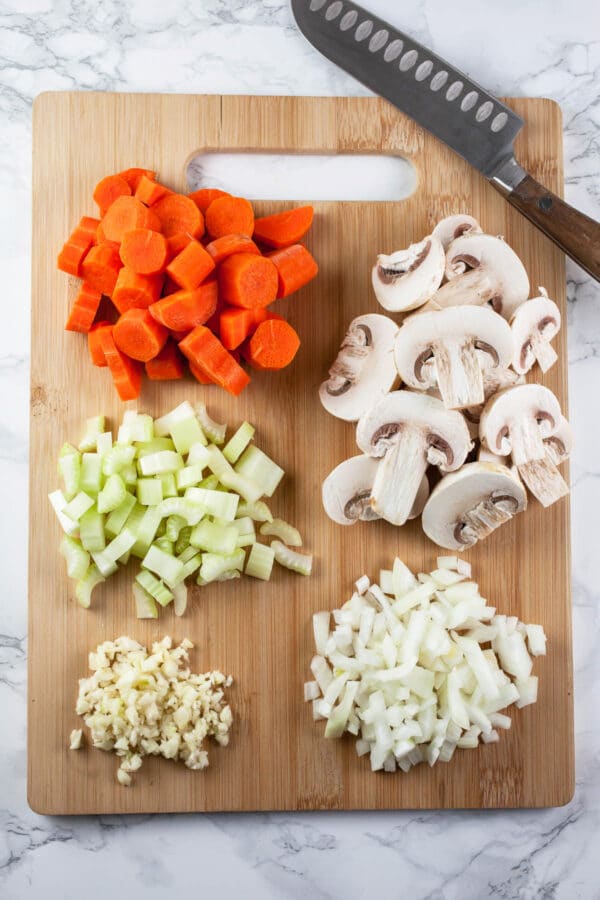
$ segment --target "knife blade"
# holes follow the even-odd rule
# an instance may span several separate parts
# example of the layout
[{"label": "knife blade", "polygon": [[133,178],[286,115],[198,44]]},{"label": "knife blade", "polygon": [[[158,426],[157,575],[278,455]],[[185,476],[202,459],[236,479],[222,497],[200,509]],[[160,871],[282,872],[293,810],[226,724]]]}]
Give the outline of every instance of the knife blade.
[{"label": "knife blade", "polygon": [[571,207],[532,178],[515,159],[514,140],[525,123],[516,113],[467,76],[419,43],[354,2],[346,0],[291,0],[292,11],[299,28],[312,45],[330,60],[413,119],[445,143],[483,174],[500,193],[593,277],[600,281],[600,224]]}]

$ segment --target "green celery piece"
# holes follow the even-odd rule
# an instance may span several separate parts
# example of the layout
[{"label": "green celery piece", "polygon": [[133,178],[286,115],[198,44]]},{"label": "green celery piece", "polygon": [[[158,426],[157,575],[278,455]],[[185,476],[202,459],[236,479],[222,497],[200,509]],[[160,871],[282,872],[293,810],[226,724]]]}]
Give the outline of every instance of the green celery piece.
[{"label": "green celery piece", "polygon": [[62,529],[67,534],[74,537],[79,531],[79,523],[66,516],[63,511],[68,502],[61,490],[57,490],[48,494],[48,498],[55,512]]},{"label": "green celery piece", "polygon": [[174,612],[176,616],[182,616],[187,606],[188,592],[186,585],[181,581],[179,584],[175,586],[173,590],[174,598]]},{"label": "green celery piece", "polygon": [[176,541],[178,538],[182,528],[186,527],[186,519],[177,515],[168,516],[166,523],[166,537],[172,541]]},{"label": "green celery piece", "polygon": [[167,437],[154,437],[151,441],[136,443],[137,457],[138,460],[147,455],[166,450],[174,451],[175,447],[171,439]]},{"label": "green celery piece", "polygon": [[133,592],[136,608],[136,617],[139,619],[156,619],[158,616],[158,612],[155,599],[139,584],[134,582],[133,587]]},{"label": "green celery piece", "polygon": [[198,553],[198,550],[190,545],[182,550],[180,554],[177,554],[178,559],[184,564],[186,563]]},{"label": "green celery piece", "polygon": [[122,503],[115,509],[111,512],[106,521],[105,526],[105,532],[110,537],[115,537],[123,528],[136,504],[136,499],[132,494],[127,493]]},{"label": "green celery piece", "polygon": [[250,503],[256,503],[262,495],[264,491],[262,487],[245,476],[234,471],[221,473],[219,479],[222,485],[240,495],[246,501]]},{"label": "green celery piece", "polygon": [[185,526],[180,532],[175,544],[175,551],[176,555],[182,554],[186,549],[190,547],[190,539],[192,531],[192,526]]},{"label": "green celery piece", "polygon": [[175,473],[175,478],[178,491],[183,491],[187,488],[197,485],[203,479],[203,468],[201,464],[194,464],[196,465],[186,466]]},{"label": "green celery piece", "polygon": [[225,574],[234,570],[239,572],[243,569],[245,554],[243,550],[238,550],[232,554],[208,553],[202,553],[202,563],[200,568],[199,577],[203,583],[209,583],[217,580]]},{"label": "green celery piece", "polygon": [[103,458],[111,450],[113,445],[112,436],[112,432],[108,431],[109,432],[102,432],[97,435],[95,448],[97,453]]},{"label": "green celery piece", "polygon": [[137,468],[134,462],[122,468],[119,473],[125,484],[128,490],[137,486],[138,476]]},{"label": "green celery piece", "polygon": [[170,555],[174,555],[174,541],[170,540],[165,536],[155,538],[154,545],[158,547],[165,553]]},{"label": "green celery piece", "polygon": [[296,547],[302,546],[302,537],[297,529],[282,519],[276,518],[270,523],[264,523],[260,529],[260,534],[264,536],[274,536],[289,546]]},{"label": "green celery piece", "polygon": [[85,550],[91,553],[100,552],[104,550],[106,545],[105,534],[105,519],[104,515],[98,512],[96,505],[93,505],[81,518],[79,523],[80,529],[80,540]]},{"label": "green celery piece", "polygon": [[149,549],[142,561],[142,567],[150,570],[165,582],[169,587],[179,581],[183,570],[183,565],[176,557],[164,552],[158,547],[153,544]]},{"label": "green celery piece", "polygon": [[185,499],[190,500],[204,510],[205,514],[218,517],[225,520],[234,521],[239,501],[239,496],[234,493],[225,492],[197,487],[189,487],[185,493]]},{"label": "green celery piece", "polygon": [[269,508],[265,502],[259,501],[253,503],[249,503],[245,500],[241,500],[238,506],[237,517],[250,517],[256,522],[273,522],[273,516]]},{"label": "green celery piece", "polygon": [[210,453],[208,448],[204,443],[197,442],[190,447],[186,461],[186,466],[200,465],[204,468],[208,465],[208,461],[210,458]]},{"label": "green celery piece", "polygon": [[274,552],[277,563],[299,574],[307,576],[311,574],[313,559],[312,555],[304,555],[292,550],[279,541],[276,540],[271,542],[271,547]]},{"label": "green celery piece", "polygon": [[169,604],[173,598],[173,594],[161,580],[157,578],[147,569],[142,569],[137,575],[135,580],[143,589],[163,607]]},{"label": "green celery piece", "polygon": [[206,551],[226,555],[234,553],[236,546],[238,534],[237,530],[234,525],[228,526],[224,526],[204,520],[194,527],[190,539],[190,543],[194,546]]},{"label": "green celery piece", "polygon": [[131,550],[132,555],[142,559],[146,554],[155,537],[162,518],[161,514],[156,507],[147,507],[144,514],[139,522],[130,524],[129,519],[127,525],[133,532],[136,536],[136,541]]},{"label": "green celery piece", "polygon": [[81,470],[79,484],[79,489],[96,498],[102,487],[102,482],[103,478],[102,471],[102,458],[98,453],[90,452],[84,452],[81,459]]},{"label": "green celery piece", "polygon": [[64,508],[63,513],[75,521],[79,521],[82,516],[94,505],[94,499],[81,491],[71,500],[70,500]]},{"label": "green celery piece", "polygon": [[142,475],[146,476],[173,473],[184,466],[182,455],[174,451],[160,451],[143,457],[139,461],[139,466]]},{"label": "green celery piece", "polygon": [[107,476],[117,474],[123,469],[131,464],[135,458],[136,450],[133,446],[128,446],[114,445],[111,449],[106,452],[103,457],[103,473]]},{"label": "green celery piece", "polygon": [[69,443],[65,443],[61,449],[58,462],[58,468],[64,484],[64,494],[68,501],[72,500],[78,492],[80,479],[81,465],[81,455],[78,450]]},{"label": "green celery piece", "polygon": [[174,497],[163,500],[158,507],[162,517],[178,516],[184,519],[190,525],[195,525],[201,520],[204,514],[204,509],[196,503],[184,497]]},{"label": "green celery piece", "polygon": [[60,547],[60,552],[66,560],[67,566],[67,573],[70,578],[79,579],[83,579],[90,565],[90,554],[84,549],[79,541],[65,534],[64,534],[61,540]]},{"label": "green celery piece", "polygon": [[124,415],[122,424],[119,428],[117,439],[119,444],[129,444],[139,442],[148,442],[152,440],[154,436],[153,420],[151,416],[146,414],[140,414],[134,411],[126,411]]},{"label": "green celery piece", "polygon": [[252,547],[248,556],[245,569],[245,574],[266,581],[270,580],[275,556],[274,552],[272,548],[263,544],[255,543]]},{"label": "green celery piece", "polygon": [[188,419],[195,416],[194,410],[188,400],[181,403],[181,404],[162,416],[154,420],[154,433],[158,436],[165,436],[169,435],[172,425],[176,422]]},{"label": "green celery piece", "polygon": [[209,490],[217,490],[219,483],[219,481],[216,475],[211,474],[201,481],[197,486],[204,489]]},{"label": "green celery piece", "polygon": [[163,498],[162,489],[162,484],[160,479],[150,477],[138,479],[136,491],[138,502],[144,506],[158,506],[161,502]]},{"label": "green celery piece", "polygon": [[196,413],[205,434],[214,444],[220,445],[224,443],[226,434],[227,424],[216,423],[208,414],[205,403],[198,403],[196,406]]},{"label": "green celery piece", "polygon": [[79,450],[82,452],[91,452],[97,450],[97,436],[105,430],[105,418],[102,414],[86,419],[86,431],[79,444]]},{"label": "green celery piece", "polygon": [[85,575],[84,578],[77,582],[75,592],[77,601],[79,605],[85,608],[89,608],[91,601],[91,595],[94,588],[100,583],[104,582],[105,578],[100,573],[95,565],[91,565]]},{"label": "green celery piece", "polygon": [[168,474],[160,476],[160,480],[162,485],[163,498],[177,497],[178,493],[176,485],[175,475],[172,473],[168,473]]},{"label": "green celery piece", "polygon": [[155,536],[155,540],[162,538],[166,536],[166,520],[163,518],[158,527]]},{"label": "green celery piece", "polygon": [[235,464],[254,436],[255,428],[245,420],[237,430],[223,449],[223,455],[230,464]]},{"label": "green celery piece", "polygon": [[204,444],[208,443],[197,418],[193,412],[191,417],[175,421],[172,423],[169,430],[176,449],[181,454],[187,454],[192,446],[197,443]]},{"label": "green celery piece", "polygon": [[112,512],[115,509],[124,501],[127,494],[126,486],[122,478],[117,474],[108,475],[104,486],[98,495],[97,504],[99,512],[104,513]]},{"label": "green celery piece", "polygon": [[202,555],[198,553],[192,557],[183,564],[183,569],[180,584],[187,578],[199,569],[201,565]]},{"label": "green celery piece", "polygon": [[273,495],[284,474],[284,470],[257,447],[251,444],[244,452],[234,467],[236,472],[262,488],[261,493],[269,497]]},{"label": "green celery piece", "polygon": [[222,481],[222,474],[233,472],[233,468],[216,445],[212,444],[206,448],[208,456],[206,464],[213,474],[215,475]]}]

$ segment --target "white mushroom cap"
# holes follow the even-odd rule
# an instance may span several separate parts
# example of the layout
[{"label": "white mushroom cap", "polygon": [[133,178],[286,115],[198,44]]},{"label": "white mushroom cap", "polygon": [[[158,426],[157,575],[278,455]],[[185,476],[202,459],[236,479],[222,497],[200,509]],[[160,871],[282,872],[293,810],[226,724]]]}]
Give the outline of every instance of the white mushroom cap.
[{"label": "white mushroom cap", "polygon": [[[372,488],[380,461],[367,455],[358,455],[341,462],[327,477],[322,484],[322,497],[325,511],[332,520],[343,525],[351,525],[360,520],[371,521],[380,518],[370,503]],[[423,476],[409,519],[420,515],[429,495],[429,485],[427,477]]]},{"label": "white mushroom cap", "polygon": [[423,510],[422,525],[425,534],[438,545],[453,550],[464,550],[487,536],[502,524],[527,507],[526,491],[521,483],[506,466],[485,462],[467,463],[458,471],[445,476],[435,487]]},{"label": "white mushroom cap", "polygon": [[367,314],[356,318],[352,321],[336,358],[329,371],[329,378],[320,385],[319,396],[325,409],[333,415],[347,421],[357,421],[364,412],[395,386],[398,377],[393,356],[393,348],[398,326],[388,317],[378,314]]},{"label": "white mushroom cap", "polygon": [[544,443],[546,447],[546,454],[553,463],[557,465],[567,460],[570,456],[573,446],[573,432],[569,422],[563,415],[561,419],[559,426],[550,437],[544,439]]},{"label": "white mushroom cap", "polygon": [[397,312],[415,309],[425,303],[435,292],[441,283],[444,273],[445,259],[444,250],[440,241],[436,238],[430,235],[421,242],[409,245],[408,249],[396,251],[390,255],[380,254],[372,271],[372,283],[378,302],[387,310]]},{"label": "white mushroom cap", "polygon": [[452,242],[463,235],[468,234],[482,233],[482,230],[477,220],[471,216],[466,214],[455,214],[444,218],[436,225],[431,234],[440,241],[445,251]]},{"label": "white mushroom cap", "polygon": [[491,277],[495,285],[494,294],[488,301],[505,319],[510,320],[516,309],[529,297],[529,281],[526,270],[518,256],[502,238],[484,234],[468,234],[453,241],[447,249],[445,275],[449,282],[467,275],[470,270],[479,269]]},{"label": "white mushroom cap", "polygon": [[452,307],[409,317],[403,324],[397,334],[394,353],[397,367],[401,377],[406,384],[418,390],[426,390],[437,383],[444,403],[448,408],[459,409],[476,406],[484,401],[483,372],[488,369],[508,366],[513,352],[512,334],[507,322],[490,308],[474,306],[470,307]]},{"label": "white mushroom cap", "polygon": [[360,449],[371,456],[382,459],[377,471],[372,490],[372,506],[382,517],[396,525],[404,524],[410,514],[428,465],[436,465],[443,471],[451,471],[460,467],[471,447],[471,441],[464,417],[458,412],[446,410],[440,401],[425,394],[406,391],[396,391],[389,394],[360,418],[357,428],[357,442]]},{"label": "white mushroom cap", "polygon": [[559,331],[561,326],[561,315],[558,307],[540,287],[540,296],[528,300],[517,309],[511,321],[514,343],[514,353],[512,363],[514,370],[521,374],[527,373],[537,360],[544,373],[557,361],[557,354],[549,343]]}]

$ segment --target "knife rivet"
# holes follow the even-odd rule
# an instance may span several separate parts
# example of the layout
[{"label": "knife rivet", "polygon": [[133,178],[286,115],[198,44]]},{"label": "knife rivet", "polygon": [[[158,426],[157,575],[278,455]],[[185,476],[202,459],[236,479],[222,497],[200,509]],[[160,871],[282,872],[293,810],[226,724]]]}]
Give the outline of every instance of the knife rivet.
[{"label": "knife rivet", "polygon": [[373,27],[373,24],[371,20],[366,20],[360,24],[356,30],[355,35],[355,41],[361,41],[370,35]]},{"label": "knife rivet", "polygon": [[448,77],[448,71],[442,70],[435,74],[432,80],[430,85],[430,89],[434,92],[440,90],[444,86],[447,81]]},{"label": "knife rivet", "polygon": [[461,110],[466,111],[470,110],[476,103],[478,99],[478,92],[474,91],[470,91],[463,99],[461,103]]},{"label": "knife rivet", "polygon": [[325,18],[330,21],[336,18],[342,10],[343,4],[340,0],[334,0],[327,9],[325,13]]},{"label": "knife rivet", "polygon": [[459,96],[462,91],[464,85],[462,81],[458,80],[451,84],[446,93],[446,99],[451,102],[455,100]]},{"label": "knife rivet", "polygon": [[391,62],[395,60],[401,53],[404,45],[402,40],[396,39],[389,44],[386,48],[384,52],[384,60],[387,62]]},{"label": "knife rivet", "polygon": [[495,116],[491,124],[491,128],[492,132],[496,133],[500,131],[506,124],[508,120],[508,116],[505,112],[501,112]]},{"label": "knife rivet", "polygon": [[481,104],[477,112],[475,117],[476,121],[480,123],[486,120],[490,115],[493,109],[493,103],[488,100]]},{"label": "knife rivet", "polygon": [[358,13],[356,10],[352,10],[345,13],[340,22],[339,25],[341,31],[346,31],[354,26],[358,18]]},{"label": "knife rivet", "polygon": [[310,7],[309,7],[311,11],[318,11],[325,5],[326,1],[327,0],[311,0]]},{"label": "knife rivet", "polygon": [[553,202],[552,198],[548,196],[544,196],[538,200],[538,207],[543,211],[548,211],[552,208]]},{"label": "knife rivet", "polygon": [[402,57],[400,61],[399,66],[400,71],[407,71],[414,66],[417,60],[418,56],[418,52],[414,49],[406,52]]},{"label": "knife rivet", "polygon": [[369,50],[372,52],[376,52],[383,48],[387,42],[389,36],[389,32],[385,29],[381,29],[374,34],[369,43]]},{"label": "knife rivet", "polygon": [[431,73],[433,69],[433,63],[430,59],[421,63],[418,67],[415,73],[415,79],[420,82],[426,79]]}]

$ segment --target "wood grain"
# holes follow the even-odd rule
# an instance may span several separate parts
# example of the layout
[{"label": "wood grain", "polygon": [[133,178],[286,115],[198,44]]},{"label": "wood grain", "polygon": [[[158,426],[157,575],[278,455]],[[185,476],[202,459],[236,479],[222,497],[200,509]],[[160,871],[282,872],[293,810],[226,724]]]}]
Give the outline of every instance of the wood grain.
[{"label": "wood grain", "polygon": [[[468,554],[486,597],[502,611],[545,626],[550,654],[535,663],[541,690],[537,706],[514,712],[512,729],[495,745],[457,753],[451,764],[413,769],[408,775],[370,774],[367,760],[356,758],[353,740],[328,742],[301,697],[312,653],[311,613],[345,601],[357,575],[375,574],[398,554],[416,569],[433,567],[437,552],[414,523],[400,530],[381,522],[344,528],[331,523],[320,508],[320,482],[334,465],[355,451],[352,426],[329,417],[317,401],[317,389],[352,316],[378,309],[368,282],[375,252],[390,251],[428,233],[439,216],[469,210],[490,232],[503,234],[524,260],[534,287],[543,283],[565,312],[565,275],[562,255],[468,166],[380,99],[361,99],[180,96],[67,93],[40,95],[34,109],[30,528],[28,797],[32,808],[43,813],[136,813],[161,811],[552,806],[566,803],[574,791],[569,526],[567,499],[544,512],[538,504]],[[54,268],[56,251],[82,213],[93,213],[91,190],[102,175],[133,165],[153,167],[172,188],[185,189],[185,163],[197,149],[395,153],[411,158],[419,172],[419,189],[404,203],[318,203],[309,243],[322,268],[317,281],[279,306],[304,339],[295,364],[279,375],[257,374],[248,390],[237,400],[194,383],[144,385],[139,408],[157,416],[185,398],[206,399],[214,416],[235,424],[246,418],[256,424],[259,444],[285,467],[287,475],[274,505],[278,514],[298,524],[317,562],[310,581],[279,570],[268,585],[248,579],[196,592],[184,619],[176,619],[168,608],[156,623],[136,620],[130,592],[131,570],[121,574],[96,592],[89,612],[76,607],[58,550],[59,530],[45,495],[57,485],[56,456],[64,439],[78,440],[85,417],[104,411],[114,424],[123,413],[107,373],[90,368],[85,340],[62,329],[76,286]],[[198,672],[215,666],[235,676],[233,741],[228,749],[211,748],[212,766],[202,774],[163,760],[149,760],[128,790],[115,783],[116,758],[90,748],[78,753],[67,750],[69,730],[80,725],[74,709],[78,678],[87,675],[87,654],[98,642],[124,633],[145,643],[165,634],[195,641],[192,662]],[[520,161],[556,193],[562,190],[561,121],[559,107],[546,100],[509,101],[528,123],[517,147]],[[559,335],[560,362],[542,379],[567,404],[566,334]],[[279,209],[280,203],[262,203],[260,212]]]}]

